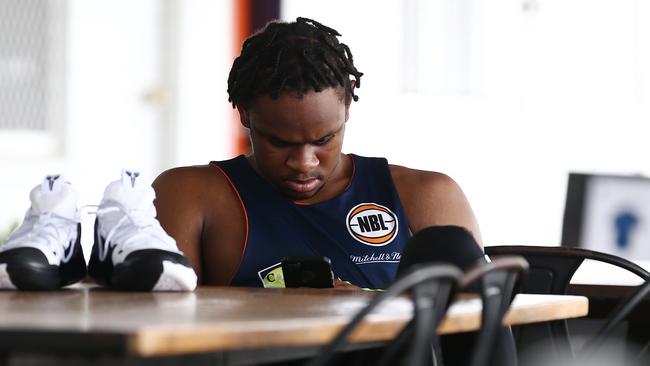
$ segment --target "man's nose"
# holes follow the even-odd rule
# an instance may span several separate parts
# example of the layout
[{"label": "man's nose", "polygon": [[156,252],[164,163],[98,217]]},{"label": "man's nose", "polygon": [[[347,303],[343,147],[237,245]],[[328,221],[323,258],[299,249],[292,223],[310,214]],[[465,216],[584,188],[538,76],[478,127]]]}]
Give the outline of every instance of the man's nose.
[{"label": "man's nose", "polygon": [[315,147],[308,145],[303,145],[293,148],[286,162],[286,165],[293,170],[297,172],[303,173],[307,173],[314,169],[319,164],[319,160],[316,155],[316,151]]}]

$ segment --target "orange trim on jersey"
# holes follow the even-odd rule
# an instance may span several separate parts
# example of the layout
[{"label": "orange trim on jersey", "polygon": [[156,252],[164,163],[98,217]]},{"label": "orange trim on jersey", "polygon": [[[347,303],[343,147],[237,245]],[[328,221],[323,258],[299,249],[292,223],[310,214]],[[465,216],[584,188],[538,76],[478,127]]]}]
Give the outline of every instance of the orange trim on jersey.
[{"label": "orange trim on jersey", "polygon": [[249,222],[246,208],[240,195],[240,194],[227,173],[219,166],[211,162],[209,165],[219,170],[224,176],[228,181],[231,186],[235,192],[245,215],[246,231],[245,239],[240,261],[236,269],[228,282],[230,284],[241,267],[244,259],[244,255],[247,247],[248,242],[249,228]]}]

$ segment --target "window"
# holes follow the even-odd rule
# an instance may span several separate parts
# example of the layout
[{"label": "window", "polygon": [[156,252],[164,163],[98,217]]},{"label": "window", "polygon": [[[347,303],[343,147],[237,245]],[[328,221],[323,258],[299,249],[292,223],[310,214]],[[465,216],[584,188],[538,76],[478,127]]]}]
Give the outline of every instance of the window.
[{"label": "window", "polygon": [[0,4],[0,158],[7,158],[50,155],[56,153],[60,144],[65,95],[64,91],[65,59],[65,2],[58,0],[2,0]]}]

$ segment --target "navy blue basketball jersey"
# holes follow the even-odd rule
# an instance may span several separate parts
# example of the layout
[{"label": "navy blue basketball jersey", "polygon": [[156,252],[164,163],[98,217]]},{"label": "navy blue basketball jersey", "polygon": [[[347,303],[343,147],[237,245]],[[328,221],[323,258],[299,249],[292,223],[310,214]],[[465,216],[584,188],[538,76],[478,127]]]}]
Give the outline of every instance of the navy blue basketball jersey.
[{"label": "navy blue basketball jersey", "polygon": [[287,256],[325,256],[330,258],[335,276],[362,288],[385,288],[393,282],[405,243],[411,235],[404,211],[392,179],[386,159],[351,155],[354,168],[353,177],[347,189],[335,198],[314,204],[298,204],[277,191],[253,170],[244,155],[229,160],[210,163],[226,175],[241,200],[246,218],[246,241],[240,266],[230,285],[244,286],[285,287],[280,265],[282,259]]}]

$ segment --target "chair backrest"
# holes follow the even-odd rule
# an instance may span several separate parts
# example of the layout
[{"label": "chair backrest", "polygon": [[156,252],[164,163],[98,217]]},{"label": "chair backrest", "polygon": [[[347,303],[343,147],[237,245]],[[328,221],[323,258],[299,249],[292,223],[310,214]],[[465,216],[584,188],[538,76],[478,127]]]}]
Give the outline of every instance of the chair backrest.
[{"label": "chair backrest", "polygon": [[491,246],[484,249],[489,256],[508,255],[520,255],[528,261],[530,267],[522,291],[529,293],[552,294],[565,294],[575,272],[585,259],[595,260],[613,265],[630,271],[645,280],[650,278],[650,273],[638,265],[625,259],[609,254],[585,249],[570,247],[530,246]]},{"label": "chair backrest", "polygon": [[[646,281],[650,278],[650,273],[636,264],[623,258],[605,253],[579,248],[565,247],[528,246],[491,246],[484,249],[489,256],[510,255],[520,255],[528,261],[530,267],[522,282],[522,292],[529,293],[554,294],[566,294],[570,281],[578,267],[587,259],[603,262],[622,268],[635,274]],[[517,337],[519,348],[542,341],[549,342],[554,345],[556,351],[561,354],[573,356],[573,351],[569,337],[569,333],[566,321],[561,320],[544,323],[527,325],[519,327]],[[645,292],[640,288],[636,293],[622,302],[620,307],[613,312],[609,322],[598,333],[599,337],[606,336],[621,319],[630,312],[630,306],[636,306],[639,300],[635,300]]]},{"label": "chair backrest", "polygon": [[528,269],[528,262],[522,256],[504,256],[487,263],[481,263],[466,272],[461,281],[461,288],[465,288],[477,281],[481,281],[482,316],[480,329],[477,336],[469,365],[472,366],[489,365],[492,358],[496,343],[499,337],[503,319],[515,294],[515,285],[520,275]]},{"label": "chair backrest", "polygon": [[322,349],[318,356],[309,362],[308,366],[320,366],[325,365],[332,361],[337,351],[346,344],[349,335],[375,308],[388,299],[410,290],[414,303],[414,314],[413,321],[416,326],[406,354],[407,359],[405,364],[417,366],[423,364],[427,358],[437,325],[444,315],[449,302],[449,297],[457,286],[462,273],[457,267],[446,264],[429,264],[427,265],[415,265],[403,276],[385,290],[378,293],[367,305],[354,315],[350,321],[334,338],[331,342]]}]

